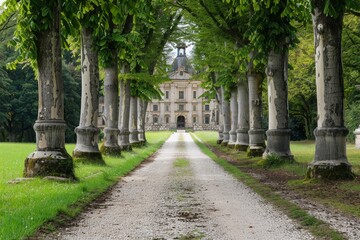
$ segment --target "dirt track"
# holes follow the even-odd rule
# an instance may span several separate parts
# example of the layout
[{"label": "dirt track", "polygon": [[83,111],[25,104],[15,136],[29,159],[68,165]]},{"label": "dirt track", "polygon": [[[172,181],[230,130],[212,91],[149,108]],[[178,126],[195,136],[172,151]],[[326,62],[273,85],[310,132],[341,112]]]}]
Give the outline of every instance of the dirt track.
[{"label": "dirt track", "polygon": [[74,223],[71,227],[51,235],[48,239],[149,239],[200,239],[278,239],[313,239],[310,234],[303,230],[291,220],[265,202],[256,194],[225,172],[204,154],[200,150],[187,133],[174,133],[158,152],[154,160],[148,163],[120,181],[113,189],[107,201],[81,215],[79,222]]}]

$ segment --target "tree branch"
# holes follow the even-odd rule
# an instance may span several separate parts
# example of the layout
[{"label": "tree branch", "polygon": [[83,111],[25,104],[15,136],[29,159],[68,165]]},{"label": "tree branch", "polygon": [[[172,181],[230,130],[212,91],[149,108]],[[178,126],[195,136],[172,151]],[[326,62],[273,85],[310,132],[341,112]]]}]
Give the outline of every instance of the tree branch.
[{"label": "tree branch", "polygon": [[[199,0],[200,5],[202,6],[208,15],[212,20],[217,27],[223,31],[224,31],[224,27],[215,17],[210,11],[208,7],[205,4],[203,0]],[[227,28],[226,31],[228,30]]]},{"label": "tree branch", "polygon": [[122,35],[127,34],[129,34],[131,31],[133,27],[133,15],[129,14],[130,15],[127,15],[123,29],[122,34]]},{"label": "tree branch", "polygon": [[348,9],[347,12],[355,16],[360,17],[360,12],[358,12],[354,10]]},{"label": "tree branch", "polygon": [[[166,30],[157,48],[158,52],[162,51],[166,43],[170,37],[177,27],[183,15],[181,13],[176,16],[175,18],[175,15],[170,16],[170,22],[172,22],[171,26]],[[150,63],[149,68],[149,74],[153,74],[156,64],[158,60],[157,58],[154,58],[152,62]]]},{"label": "tree branch", "polygon": [[9,23],[11,19],[15,14],[15,12],[11,14],[6,21],[2,26],[0,29],[0,32],[8,29],[16,25],[17,24],[10,25],[12,26],[7,26]]},{"label": "tree branch", "polygon": [[195,18],[198,18],[198,14],[197,14],[190,8],[184,4],[183,4],[179,2],[181,1],[177,0],[174,2],[174,6],[181,8],[185,10],[191,15]]},{"label": "tree branch", "polygon": [[[199,0],[200,5],[202,6],[208,15],[213,21],[214,23],[220,31],[226,34],[232,38],[236,41],[240,41],[240,36],[238,35],[238,31],[236,30],[231,29],[231,28],[225,18],[223,19],[226,24],[226,26],[218,21],[215,16],[211,13],[210,9],[206,6],[203,0]],[[242,45],[242,43],[239,44]]]}]

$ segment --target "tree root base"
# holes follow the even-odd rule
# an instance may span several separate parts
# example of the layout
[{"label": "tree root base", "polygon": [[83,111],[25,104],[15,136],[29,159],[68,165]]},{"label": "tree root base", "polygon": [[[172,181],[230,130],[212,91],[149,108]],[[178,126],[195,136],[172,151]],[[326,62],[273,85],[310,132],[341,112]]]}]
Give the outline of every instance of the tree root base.
[{"label": "tree root base", "polygon": [[344,162],[334,163],[334,161],[322,161],[320,162],[310,163],[308,167],[306,178],[309,179],[314,179],[335,180],[352,180],[355,178],[355,174],[351,171],[351,165],[347,163]]},{"label": "tree root base", "polygon": [[249,147],[250,146],[246,145],[236,144],[235,147],[236,150],[239,151],[246,152]]},{"label": "tree root base", "polygon": [[105,163],[102,157],[102,156],[101,152],[90,152],[74,151],[73,153],[73,157],[74,161],[85,163],[103,165],[105,165]]},{"label": "tree root base", "polygon": [[24,177],[44,177],[49,176],[65,178],[73,180],[77,179],[76,178],[74,172],[73,160],[71,156],[67,153],[65,149],[50,151],[36,151],[32,153],[26,158],[25,162],[25,166],[23,174]]},{"label": "tree root base", "polygon": [[104,155],[109,156],[120,157],[121,155],[121,148],[118,146],[107,146],[101,145],[100,150],[100,152]]}]

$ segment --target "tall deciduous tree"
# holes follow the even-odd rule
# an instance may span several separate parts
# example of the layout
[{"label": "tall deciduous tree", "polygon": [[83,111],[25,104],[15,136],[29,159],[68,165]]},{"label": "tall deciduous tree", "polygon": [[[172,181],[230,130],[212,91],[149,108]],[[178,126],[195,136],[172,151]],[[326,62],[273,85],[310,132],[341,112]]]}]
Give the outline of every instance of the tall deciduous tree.
[{"label": "tall deciduous tree", "polygon": [[288,114],[288,99],[287,90],[288,66],[288,48],[296,43],[295,30],[293,23],[295,21],[305,21],[307,18],[307,3],[290,0],[284,1],[238,1],[226,0],[233,3],[240,15],[246,15],[250,13],[248,29],[246,34],[251,44],[260,56],[265,57],[266,61],[266,70],[268,90],[269,114],[269,129],[267,132],[267,147],[264,156],[275,154],[283,158],[292,159],[292,155],[290,149],[290,134]]},{"label": "tall deciduous tree", "polygon": [[[118,143],[118,136],[119,132],[118,127],[118,113],[119,109],[118,86],[118,59],[119,43],[122,39],[122,34],[127,34],[131,31],[133,18],[132,15],[120,8],[126,6],[119,6],[117,1],[107,3],[108,18],[107,19],[108,28],[104,31],[105,35],[103,40],[105,45],[101,50],[102,61],[105,73],[104,86],[104,96],[106,125],[104,129],[104,142],[100,149],[104,154],[113,155],[120,155],[121,149]],[[124,12],[118,11],[123,10]]]},{"label": "tall deciduous tree", "polygon": [[[356,1],[312,0],[312,12],[315,46],[316,85],[317,87],[317,104],[318,114],[317,127],[315,131],[316,142],[315,155],[313,162],[309,163],[308,173],[308,177],[313,178],[336,179],[350,179],[354,177],[351,171],[351,165],[348,163],[346,153],[346,137],[348,131],[344,124],[344,108],[343,104],[344,94],[344,88],[342,58],[342,40],[343,18],[347,3],[351,8]],[[360,8],[357,4],[355,8]]]},{"label": "tall deciduous tree", "polygon": [[[13,70],[5,68],[6,63],[13,61],[18,55],[8,44],[13,37],[16,21],[10,21],[10,27],[0,32],[0,39],[2,40],[0,44],[0,64],[2,67],[2,73],[8,83],[1,91],[5,93],[0,98],[6,97],[5,105],[0,111],[4,118],[0,125],[2,129],[2,141],[23,142],[31,142],[35,141],[35,134],[33,128],[33,124],[36,119],[38,104],[37,100],[38,90],[38,83],[35,78],[33,70],[26,64],[19,65]],[[75,142],[73,130],[78,121],[79,115],[79,75],[75,69],[75,60],[71,58],[69,53],[65,50],[64,55],[65,61],[63,61],[62,76],[66,88],[64,90],[64,118],[67,123],[65,138],[65,142]]]},{"label": "tall deciduous tree", "polygon": [[99,48],[96,42],[98,38],[97,34],[98,34],[102,31],[101,24],[99,26],[100,19],[106,14],[99,5],[102,3],[96,0],[94,1],[77,1],[78,5],[77,4],[78,11],[76,15],[69,14],[69,26],[71,26],[71,22],[79,22],[80,26],[76,29],[77,34],[80,35],[81,43],[81,72],[82,82],[81,105],[80,119],[79,126],[75,128],[75,130],[77,137],[76,145],[73,154],[74,158],[97,163],[104,164],[98,145],[98,138],[99,130],[97,127],[99,99],[99,71],[98,54]]},{"label": "tall deciduous tree", "polygon": [[130,65],[127,61],[123,60],[120,65],[120,85],[119,92],[120,97],[119,102],[119,118],[118,127],[120,131],[118,137],[118,143],[122,151],[128,151],[132,150],[129,139],[129,135],[130,133],[129,128],[130,106],[130,100],[131,84],[129,79],[125,79],[123,76],[130,73]]},{"label": "tall deciduous tree", "polygon": [[72,159],[65,149],[65,131],[66,125],[64,119],[64,99],[63,82],[61,76],[61,51],[60,20],[62,0],[43,3],[45,2],[39,0],[35,1],[20,1],[8,0],[6,2],[7,8],[4,12],[18,10],[18,20],[14,38],[16,46],[20,53],[16,63],[25,59],[29,59],[38,77],[39,84],[38,93],[39,99],[37,120],[34,126],[37,142],[36,151],[30,154],[25,161],[24,176],[29,177],[50,175],[71,178],[75,178]]}]

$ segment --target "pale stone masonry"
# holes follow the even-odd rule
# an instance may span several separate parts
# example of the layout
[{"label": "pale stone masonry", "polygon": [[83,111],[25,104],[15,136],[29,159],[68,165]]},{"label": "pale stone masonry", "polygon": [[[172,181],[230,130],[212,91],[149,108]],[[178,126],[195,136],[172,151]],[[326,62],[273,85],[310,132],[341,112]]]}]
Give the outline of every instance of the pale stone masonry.
[{"label": "pale stone masonry", "polygon": [[202,81],[196,80],[192,80],[192,76],[194,71],[188,62],[185,51],[186,47],[184,44],[179,44],[178,47],[177,56],[174,60],[171,73],[169,75],[170,81],[165,83],[160,86],[161,91],[164,93],[162,100],[154,100],[148,104],[145,122],[145,129],[150,130],[190,129],[195,130],[219,130],[219,108],[215,98],[208,101],[200,97],[205,91],[200,85]]}]

